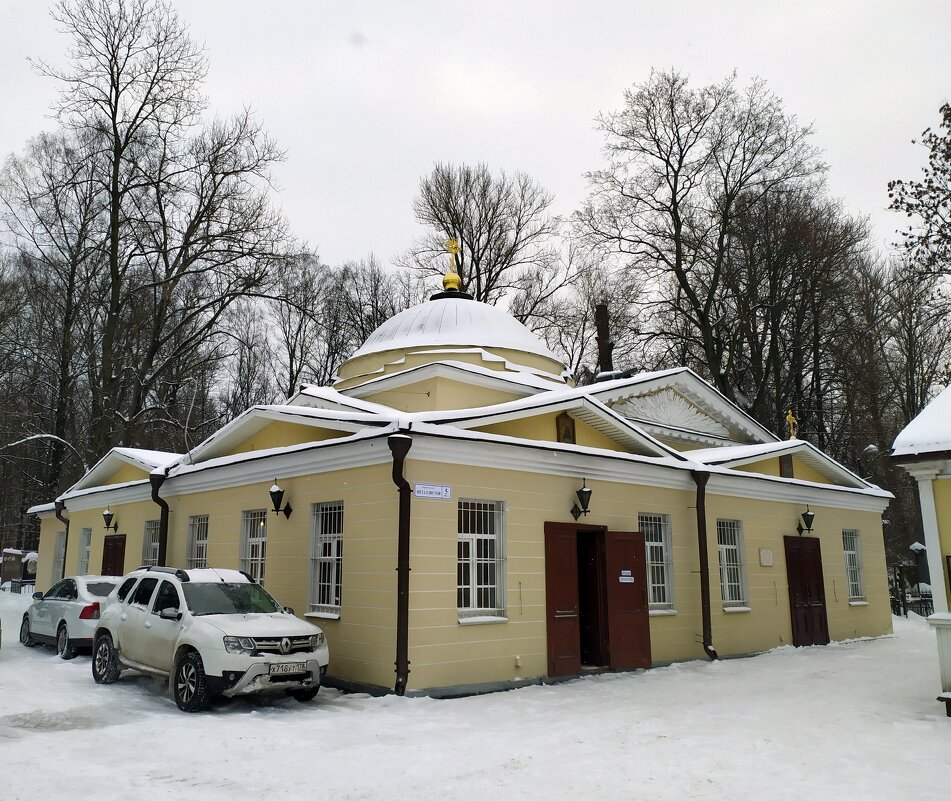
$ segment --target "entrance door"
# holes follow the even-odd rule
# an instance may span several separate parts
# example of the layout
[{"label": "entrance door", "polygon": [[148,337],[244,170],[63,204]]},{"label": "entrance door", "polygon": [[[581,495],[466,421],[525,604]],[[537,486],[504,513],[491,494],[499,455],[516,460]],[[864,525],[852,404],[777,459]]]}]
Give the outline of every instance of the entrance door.
[{"label": "entrance door", "polygon": [[578,674],[581,670],[577,552],[577,529],[556,524],[545,524],[545,564],[548,658],[548,675],[553,676]]},{"label": "entrance door", "polygon": [[610,658],[610,667],[617,669],[648,668],[651,664],[650,634],[645,542],[644,534],[640,532],[621,532],[607,531],[605,538],[605,564],[607,596],[607,617]]},{"label": "entrance door", "polygon": [[113,576],[121,576],[124,572],[124,557],[125,551],[126,535],[109,535],[104,538],[104,544],[102,566],[102,575]]},{"label": "entrance door", "polygon": [[793,640],[794,646],[822,645],[827,644],[829,640],[819,539],[814,537],[801,537],[785,536],[784,541],[787,567]]},{"label": "entrance door", "polygon": [[553,523],[545,523],[545,559],[548,650],[548,674],[552,676],[579,674],[583,666],[625,669],[649,667],[651,663],[645,544],[643,533],[609,532],[603,527]]}]

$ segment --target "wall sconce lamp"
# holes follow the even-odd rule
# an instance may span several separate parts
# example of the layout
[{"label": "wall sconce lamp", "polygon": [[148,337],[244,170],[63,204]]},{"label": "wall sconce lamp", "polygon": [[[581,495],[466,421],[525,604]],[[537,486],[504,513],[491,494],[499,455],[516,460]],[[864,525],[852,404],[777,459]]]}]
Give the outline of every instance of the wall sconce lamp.
[{"label": "wall sconce lamp", "polygon": [[104,522],[104,528],[111,531],[117,532],[118,528],[117,520],[114,523],[114,513],[107,507],[102,514]]},{"label": "wall sconce lamp", "polygon": [[286,518],[290,517],[293,510],[289,503],[285,504],[283,508],[280,507],[284,497],[285,492],[277,483],[276,477],[273,484],[269,489],[269,493],[273,506],[273,511],[277,514],[283,512]]},{"label": "wall sconce lamp", "polygon": [[807,503],[807,510],[801,514],[802,523],[797,524],[797,531],[800,536],[805,532],[811,533],[813,531],[812,526],[814,520],[815,514],[809,510],[809,507]]},{"label": "wall sconce lamp", "polygon": [[580,516],[589,514],[589,506],[592,493],[592,489],[586,487],[586,479],[583,479],[583,486],[575,492],[578,500],[573,506],[570,511],[576,522]]}]

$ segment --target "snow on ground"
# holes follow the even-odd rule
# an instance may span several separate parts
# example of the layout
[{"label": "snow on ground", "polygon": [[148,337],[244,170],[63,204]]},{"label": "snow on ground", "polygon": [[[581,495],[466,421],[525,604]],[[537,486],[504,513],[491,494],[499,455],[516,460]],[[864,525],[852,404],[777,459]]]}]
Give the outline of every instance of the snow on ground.
[{"label": "snow on ground", "polygon": [[19,621],[29,599],[0,593],[3,638],[0,650],[0,794],[4,800],[45,798],[240,799],[460,799],[642,799],[650,801],[788,799],[947,799],[951,785],[951,721],[935,698],[940,690],[934,633],[924,621],[896,619],[894,637],[799,649],[783,648],[749,659],[690,662],[641,672],[595,676],[555,685],[456,700],[348,695],[325,689],[309,705],[282,698],[272,701],[225,701],[203,714],[182,714],[156,680],[127,673],[111,687],[94,685],[88,655],[62,662],[50,648],[25,649],[17,641]]}]

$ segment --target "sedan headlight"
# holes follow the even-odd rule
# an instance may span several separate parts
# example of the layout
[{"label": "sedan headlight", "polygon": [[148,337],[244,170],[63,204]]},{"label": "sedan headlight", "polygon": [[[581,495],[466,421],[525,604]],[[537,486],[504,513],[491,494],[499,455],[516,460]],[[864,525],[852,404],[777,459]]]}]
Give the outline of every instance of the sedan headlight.
[{"label": "sedan headlight", "polygon": [[225,636],[223,640],[225,650],[230,653],[253,654],[256,649],[255,641],[251,638],[245,637]]},{"label": "sedan headlight", "polygon": [[310,650],[316,650],[321,647],[325,644],[325,635],[321,632],[310,637]]}]

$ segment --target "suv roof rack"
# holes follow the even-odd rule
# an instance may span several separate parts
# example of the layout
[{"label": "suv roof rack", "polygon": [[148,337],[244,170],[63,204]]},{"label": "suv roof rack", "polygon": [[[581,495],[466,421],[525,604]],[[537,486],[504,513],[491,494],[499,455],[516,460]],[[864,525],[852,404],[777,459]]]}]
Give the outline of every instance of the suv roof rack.
[{"label": "suv roof rack", "polygon": [[180,568],[154,565],[144,565],[135,569],[140,570],[165,573],[173,575],[181,581],[186,583],[190,580],[186,571]]}]

